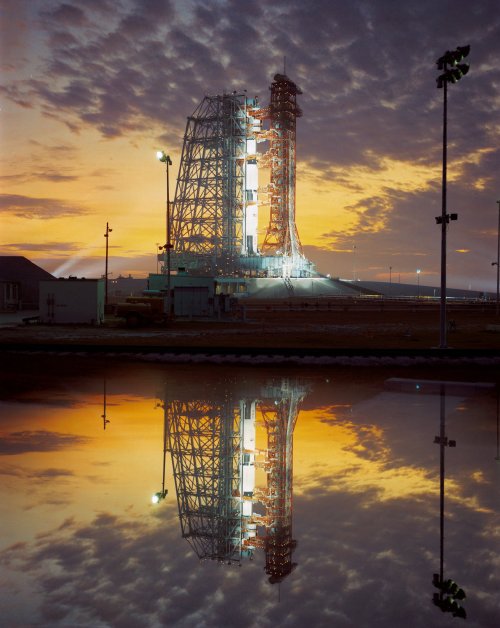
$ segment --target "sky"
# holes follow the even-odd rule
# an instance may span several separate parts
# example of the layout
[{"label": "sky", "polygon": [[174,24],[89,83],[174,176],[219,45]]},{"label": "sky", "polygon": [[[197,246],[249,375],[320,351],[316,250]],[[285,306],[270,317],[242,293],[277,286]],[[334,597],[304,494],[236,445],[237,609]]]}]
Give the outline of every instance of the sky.
[{"label": "sky", "polygon": [[[448,230],[448,286],[495,291],[500,192],[499,105],[500,14],[496,0],[419,0],[285,0],[3,0],[0,7],[0,254],[23,255],[58,276],[100,277],[104,272],[105,230],[109,222],[110,277],[122,275],[146,276],[156,270],[155,248],[165,240],[165,173],[154,152],[161,148],[171,156],[173,177],[177,177],[186,120],[205,95],[245,90],[267,104],[272,77],[283,70],[302,90],[299,103],[304,113],[297,125],[297,226],[305,254],[323,273],[342,278],[416,283],[419,268],[421,285],[439,285],[441,232],[434,219],[441,211],[443,91],[436,87],[436,60],[448,50],[470,44],[470,72],[448,90],[448,211],[459,214]],[[267,225],[264,208],[259,225],[262,239]]]},{"label": "sky", "polygon": [[[16,360],[2,376],[7,385],[0,390],[0,579],[0,611],[8,625],[90,626],[94,627],[209,626],[399,626],[403,616],[408,627],[456,626],[456,621],[432,606],[432,575],[439,566],[439,448],[432,442],[439,428],[441,402],[435,385],[408,392],[409,380],[386,381],[388,370],[360,370],[354,382],[351,369],[260,370],[231,366],[164,365],[118,362],[104,365],[62,357],[58,361]],[[301,404],[293,435],[293,538],[298,542],[293,557],[298,566],[281,584],[280,593],[266,581],[263,550],[256,550],[253,562],[244,558],[241,568],[199,561],[187,538],[182,539],[170,451],[167,455],[167,499],[155,508],[149,498],[162,486],[163,403],[195,401],[217,422],[221,407],[238,415],[241,400],[257,400],[279,390],[308,390]],[[445,396],[446,435],[457,440],[457,447],[446,449],[445,516],[445,573],[466,590],[467,625],[476,628],[499,625],[498,466],[495,461],[496,403],[495,388],[461,388],[460,382]],[[103,380],[107,382],[107,428],[102,430]],[[200,413],[191,413],[192,425],[199,425]],[[197,475],[202,487],[211,476]],[[194,453],[185,438],[187,459]]]}]

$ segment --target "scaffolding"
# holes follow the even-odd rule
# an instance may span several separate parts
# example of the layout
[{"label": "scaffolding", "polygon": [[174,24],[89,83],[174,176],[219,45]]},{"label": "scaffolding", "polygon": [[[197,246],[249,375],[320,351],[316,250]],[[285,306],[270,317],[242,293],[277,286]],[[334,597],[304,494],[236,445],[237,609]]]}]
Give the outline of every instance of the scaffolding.
[{"label": "scaffolding", "polygon": [[[265,550],[266,562],[265,570],[272,584],[282,581],[296,567],[291,558],[296,542],[292,537],[293,451],[293,433],[299,410],[299,405],[306,392],[304,385],[294,381],[283,380],[277,384],[260,387],[248,397],[238,399],[228,390],[216,393],[209,399],[189,401],[165,399],[164,404],[167,449],[171,455],[182,537],[188,540],[199,559],[209,559],[228,564],[241,563],[242,557],[251,557],[256,547]],[[256,449],[256,416],[260,408],[267,437],[267,448],[261,451]],[[266,470],[267,485],[260,490],[255,484],[255,474],[258,464]],[[266,514],[257,514],[254,510],[255,503],[262,503]],[[257,460],[263,454],[263,461]]]},{"label": "scaffolding", "polygon": [[245,94],[232,93],[219,96],[206,96],[187,121],[180,167],[173,206],[172,224],[173,256],[177,266],[203,274],[215,275],[232,274],[238,265],[238,258],[249,251],[253,252],[257,245],[257,184],[248,180],[256,178],[255,134],[260,128],[260,122],[249,114],[257,105],[255,99],[248,99]]}]

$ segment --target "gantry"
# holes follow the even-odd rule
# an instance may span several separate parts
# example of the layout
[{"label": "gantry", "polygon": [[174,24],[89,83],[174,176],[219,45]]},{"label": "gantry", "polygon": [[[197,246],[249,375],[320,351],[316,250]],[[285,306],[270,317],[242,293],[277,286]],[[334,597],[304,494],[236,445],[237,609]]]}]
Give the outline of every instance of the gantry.
[{"label": "gantry", "polygon": [[[236,398],[230,390],[214,392],[207,398],[195,400],[167,399],[163,400],[167,448],[171,455],[182,537],[186,538],[199,558],[229,564],[240,564],[243,557],[251,558],[258,547],[265,551],[266,561],[265,569],[271,583],[281,582],[295,567],[291,557],[297,542],[292,537],[293,433],[301,402],[306,392],[305,386],[297,381],[283,380],[260,388],[257,397]],[[256,423],[259,413],[267,435],[267,446],[260,450],[256,449]],[[264,470],[267,478],[265,487],[256,487],[256,470],[259,466]],[[259,503],[265,512],[258,515],[253,507]]]},{"label": "gantry", "polygon": [[[301,90],[286,75],[276,74],[272,83],[269,107],[261,107],[257,98],[249,98],[244,92],[205,97],[187,121],[180,166],[172,210],[172,256],[174,267],[183,268],[192,274],[270,277],[304,277],[317,275],[312,264],[304,257],[295,221],[296,185],[296,118],[302,115],[296,101]],[[267,198],[269,206],[269,222],[263,242],[259,244],[259,195]],[[269,185],[259,188],[259,167],[270,169]],[[257,151],[257,144],[268,142],[268,151]]]}]

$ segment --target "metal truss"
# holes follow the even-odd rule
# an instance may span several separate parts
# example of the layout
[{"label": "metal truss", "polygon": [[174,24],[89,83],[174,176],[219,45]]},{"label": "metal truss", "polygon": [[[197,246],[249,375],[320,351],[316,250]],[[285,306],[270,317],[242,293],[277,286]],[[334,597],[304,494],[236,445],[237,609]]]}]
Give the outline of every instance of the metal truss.
[{"label": "metal truss", "polygon": [[243,224],[243,207],[246,143],[248,133],[247,100],[245,95],[225,94],[221,96],[205,97],[187,122],[172,217],[173,255],[179,265],[192,266],[214,274],[230,272],[242,250]]},{"label": "metal truss", "polygon": [[232,403],[210,403],[206,401],[174,401],[165,404],[166,422],[168,429],[168,448],[171,454],[182,535],[189,542],[200,559],[214,559],[223,562],[241,561],[241,516],[238,496],[240,451],[239,417]]}]

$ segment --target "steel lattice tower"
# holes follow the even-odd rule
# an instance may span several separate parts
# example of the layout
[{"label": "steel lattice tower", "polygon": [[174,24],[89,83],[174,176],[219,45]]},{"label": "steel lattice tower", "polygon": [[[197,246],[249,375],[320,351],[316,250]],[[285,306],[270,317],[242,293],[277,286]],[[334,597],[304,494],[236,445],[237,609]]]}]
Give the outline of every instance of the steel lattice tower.
[{"label": "steel lattice tower", "polygon": [[[248,164],[248,139],[253,137],[256,129],[260,128],[260,123],[249,114],[255,102],[235,93],[204,98],[187,122],[172,215],[173,254],[178,266],[190,267],[214,275],[234,272],[238,257],[247,252],[248,246],[255,247],[258,243],[248,239],[249,220],[247,215],[250,211],[251,191],[247,190]],[[255,214],[255,234],[257,218]]]},{"label": "steel lattice tower", "polygon": [[286,75],[276,74],[271,87],[271,99],[269,107],[266,111],[266,117],[270,120],[269,147],[270,179],[269,191],[270,197],[270,219],[262,249],[264,255],[281,255],[295,259],[302,256],[302,250],[295,222],[296,176],[296,118],[303,114],[297,104],[297,96],[303,92]]},{"label": "steel lattice tower", "polygon": [[240,446],[239,418],[232,403],[213,403],[205,401],[173,401],[165,404],[168,446],[171,455],[182,534],[189,542],[198,556],[203,559],[214,559],[226,562],[239,561],[241,557],[241,516],[238,499],[239,481]]}]

